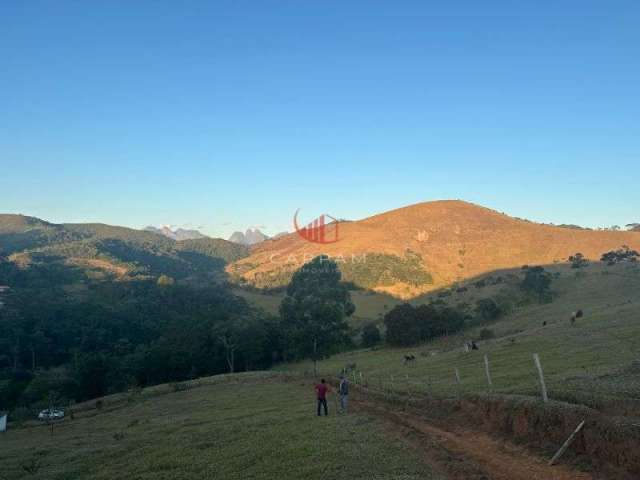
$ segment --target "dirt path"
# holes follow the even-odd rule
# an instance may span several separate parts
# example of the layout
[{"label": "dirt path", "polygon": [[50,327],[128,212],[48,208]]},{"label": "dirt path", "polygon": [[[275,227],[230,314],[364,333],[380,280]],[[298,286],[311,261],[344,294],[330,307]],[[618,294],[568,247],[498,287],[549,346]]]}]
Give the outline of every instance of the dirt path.
[{"label": "dirt path", "polygon": [[402,411],[398,408],[392,408],[382,402],[369,399],[355,398],[353,402],[355,409],[366,412],[383,419],[391,435],[403,438],[423,453],[427,462],[452,479],[477,480],[593,480],[592,474],[575,471],[563,465],[547,466],[547,460],[536,456],[526,449],[492,437],[484,433],[455,427],[445,429],[432,423],[414,410],[409,409]]}]

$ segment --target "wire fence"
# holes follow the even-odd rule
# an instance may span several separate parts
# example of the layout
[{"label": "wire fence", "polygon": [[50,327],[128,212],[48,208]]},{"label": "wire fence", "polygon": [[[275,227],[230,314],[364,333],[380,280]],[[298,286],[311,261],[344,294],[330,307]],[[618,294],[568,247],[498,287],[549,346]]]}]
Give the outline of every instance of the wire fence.
[{"label": "wire fence", "polygon": [[321,376],[336,378],[342,373],[355,385],[366,391],[372,391],[385,395],[423,396],[436,399],[459,398],[466,395],[491,394],[524,395],[536,397],[545,402],[554,400],[584,405],[599,409],[615,404],[620,409],[623,402],[627,414],[640,414],[640,362],[598,366],[563,365],[555,361],[547,364],[551,367],[547,373],[545,366],[545,357],[536,353],[521,353],[507,358],[503,355],[493,355],[489,353],[472,352],[444,365],[418,367],[419,359],[413,360],[389,373],[381,373],[385,369],[346,368],[341,371],[328,371],[322,367],[315,373],[311,370],[299,372],[308,377]]}]

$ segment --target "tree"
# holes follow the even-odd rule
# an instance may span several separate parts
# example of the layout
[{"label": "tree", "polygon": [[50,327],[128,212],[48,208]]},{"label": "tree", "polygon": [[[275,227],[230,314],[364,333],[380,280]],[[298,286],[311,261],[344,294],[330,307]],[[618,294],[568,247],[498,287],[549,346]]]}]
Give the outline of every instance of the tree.
[{"label": "tree", "polygon": [[480,340],[487,340],[491,339],[495,337],[495,333],[493,330],[484,328],[480,330],[479,335]]},{"label": "tree", "polygon": [[347,286],[341,282],[341,273],[336,262],[323,255],[315,258],[301,267],[293,276],[280,307],[282,326],[286,333],[289,349],[299,357],[311,357],[314,362],[314,370],[317,374],[317,362],[321,354],[328,354],[344,341],[348,327],[345,319],[355,311]]},{"label": "tree", "polygon": [[421,331],[416,310],[412,305],[405,303],[396,306],[385,315],[384,319],[384,323],[386,327],[386,342],[391,345],[398,346],[410,346],[418,343],[421,338]]},{"label": "tree", "polygon": [[551,292],[550,288],[552,281],[552,275],[540,266],[527,268],[524,278],[520,285],[521,289],[528,293],[537,296],[540,302],[547,302],[551,300]]},{"label": "tree", "polygon": [[475,312],[478,317],[484,321],[491,321],[496,319],[500,317],[503,313],[501,309],[498,305],[494,300],[489,298],[484,298],[486,299],[481,299],[476,302]]},{"label": "tree", "polygon": [[362,334],[362,347],[369,348],[381,342],[381,336],[380,331],[377,326],[373,323],[368,323],[363,327]]},{"label": "tree", "polygon": [[89,353],[79,358],[75,374],[75,380],[78,386],[78,395],[79,399],[89,399],[104,396],[108,390],[108,385],[107,378],[109,370],[109,363],[105,355],[97,353]]},{"label": "tree", "polygon": [[583,268],[589,265],[589,261],[586,259],[582,253],[576,253],[576,254],[569,257],[568,256],[568,261],[571,262],[571,267],[575,269],[582,268]]},{"label": "tree", "polygon": [[629,246],[623,245],[620,249],[613,251],[608,252],[602,255],[601,261],[607,263],[607,265],[614,265],[618,263],[626,262],[630,262],[634,263],[637,262],[640,255],[636,250],[632,250]]},{"label": "tree", "polygon": [[420,328],[420,340],[425,341],[442,336],[457,332],[463,328],[465,320],[465,316],[463,312],[457,309],[449,307],[446,304],[440,305],[433,303],[421,305],[416,308],[417,315]]},{"label": "tree", "polygon": [[391,345],[400,346],[411,346],[441,336],[453,333],[462,329],[465,322],[465,315],[461,311],[448,307],[435,304],[424,304],[416,307],[406,303],[395,307],[385,315],[384,322],[387,330],[386,337],[386,342]]},{"label": "tree", "polygon": [[235,355],[237,350],[238,350],[242,335],[240,330],[235,324],[227,324],[219,327],[214,335],[222,347],[224,352],[225,359],[230,373],[235,373]]}]

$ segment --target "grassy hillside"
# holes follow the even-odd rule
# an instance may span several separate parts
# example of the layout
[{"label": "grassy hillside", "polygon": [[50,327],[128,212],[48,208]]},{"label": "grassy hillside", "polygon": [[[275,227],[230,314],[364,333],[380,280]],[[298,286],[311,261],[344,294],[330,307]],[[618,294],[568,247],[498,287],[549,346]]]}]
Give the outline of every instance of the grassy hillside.
[{"label": "grassy hillside", "polygon": [[[522,305],[492,324],[476,327],[455,335],[413,348],[365,350],[338,355],[321,362],[321,371],[335,375],[345,364],[356,363],[357,369],[373,387],[401,391],[428,392],[437,396],[449,396],[464,393],[494,392],[538,395],[540,391],[537,374],[532,357],[533,353],[539,353],[543,366],[550,397],[597,406],[608,401],[634,401],[640,398],[640,367],[632,362],[640,359],[640,274],[638,266],[613,266],[594,265],[578,271],[559,266],[555,268],[562,275],[552,284],[557,296],[552,303]],[[444,299],[451,304],[471,302],[483,295],[499,294],[499,286],[471,289],[452,295]],[[467,353],[462,350],[464,341],[476,339],[481,349]],[[483,357],[486,353],[489,359],[493,385],[489,388],[485,374]],[[570,322],[571,313],[581,308],[585,314],[573,327]],[[479,341],[482,328],[491,330],[496,338]],[[417,359],[414,365],[403,366],[404,354],[414,354]],[[288,368],[299,370],[311,370],[311,363],[302,363]],[[458,386],[455,376],[456,367],[463,382]]]},{"label": "grassy hillside", "polygon": [[102,411],[86,410],[55,426],[52,435],[46,425],[11,429],[2,436],[2,468],[0,478],[15,479],[182,479],[209,478],[224,479],[275,478],[285,480],[341,478],[363,479],[378,478],[437,478],[415,453],[407,449],[394,438],[386,436],[379,421],[365,414],[337,416],[331,403],[330,417],[315,417],[313,393],[307,383],[274,381],[259,375],[239,375],[224,382],[176,392],[158,386],[151,390],[165,394],[139,396],[114,405],[106,403]]},{"label": "grassy hillside", "polygon": [[[364,290],[357,290],[351,292],[352,301],[356,307],[356,311],[350,319],[350,323],[352,327],[357,328],[364,324],[372,321],[380,324],[384,314],[402,301],[387,294]],[[241,296],[251,304],[263,309],[269,313],[278,314],[281,301],[284,297],[284,293],[267,293],[239,288],[233,288],[234,294]]]},{"label": "grassy hillside", "polygon": [[569,256],[579,251],[592,260],[599,260],[602,254],[626,244],[640,250],[640,235],[636,232],[579,230],[535,223],[515,218],[483,207],[460,201],[439,201],[418,204],[383,213],[363,220],[339,223],[340,240],[330,244],[315,244],[304,240],[294,233],[259,245],[251,250],[251,255],[228,266],[227,271],[241,281],[260,288],[270,288],[286,285],[294,271],[314,256],[324,253],[340,262],[345,279],[360,287],[390,294],[407,299],[471,278],[501,269],[517,268],[525,264],[547,265],[566,261]]}]

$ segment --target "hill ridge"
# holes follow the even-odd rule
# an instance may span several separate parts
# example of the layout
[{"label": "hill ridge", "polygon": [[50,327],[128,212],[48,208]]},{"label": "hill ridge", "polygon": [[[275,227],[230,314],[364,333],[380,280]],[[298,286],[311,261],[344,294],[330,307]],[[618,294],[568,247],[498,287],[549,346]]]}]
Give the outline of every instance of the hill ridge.
[{"label": "hill ridge", "polygon": [[[576,230],[519,219],[486,207],[460,200],[440,200],[410,205],[377,214],[360,220],[340,223],[340,241],[330,244],[309,243],[296,235],[290,235],[258,245],[251,250],[251,255],[228,266],[227,270],[237,281],[261,288],[273,288],[286,284],[292,272],[312,256],[323,254],[346,260],[341,265],[345,279],[361,287],[391,294],[401,298],[410,298],[446,285],[498,269],[519,267],[525,264],[549,264],[566,262],[569,256],[579,252],[592,260],[599,260],[602,254],[626,244],[636,249],[640,249],[640,235],[634,232],[614,231]],[[352,265],[349,258],[367,256],[372,260],[366,265]]]}]

